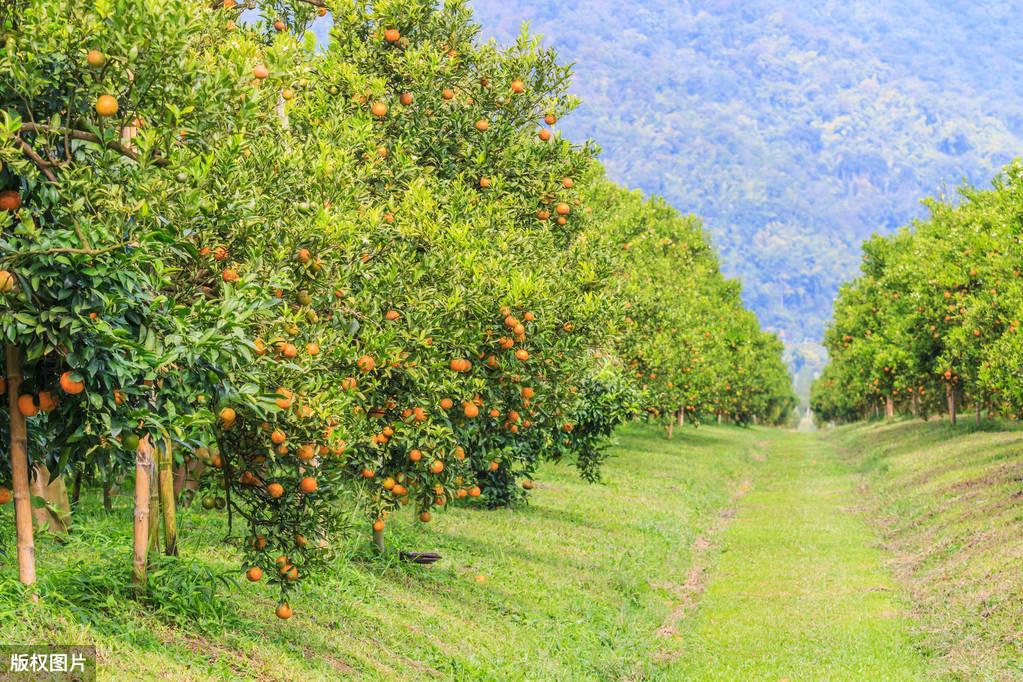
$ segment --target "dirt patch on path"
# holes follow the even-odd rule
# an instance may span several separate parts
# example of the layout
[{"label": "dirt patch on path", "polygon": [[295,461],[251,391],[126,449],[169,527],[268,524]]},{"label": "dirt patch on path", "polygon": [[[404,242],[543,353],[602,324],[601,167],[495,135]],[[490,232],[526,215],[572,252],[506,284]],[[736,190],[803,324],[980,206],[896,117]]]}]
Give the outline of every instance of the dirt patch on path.
[{"label": "dirt patch on path", "polygon": [[[728,506],[720,512],[712,525],[702,534],[694,540],[691,546],[691,566],[682,585],[673,582],[659,581],[651,584],[652,587],[665,590],[671,596],[674,603],[671,611],[656,632],[658,638],[671,639],[679,634],[678,625],[695,607],[707,584],[718,537],[730,524],[736,515],[735,506]],[[731,501],[733,505],[752,489],[752,481],[744,480],[736,488],[732,495]],[[664,661],[676,657],[679,653],[662,650],[655,653],[655,660]]]}]

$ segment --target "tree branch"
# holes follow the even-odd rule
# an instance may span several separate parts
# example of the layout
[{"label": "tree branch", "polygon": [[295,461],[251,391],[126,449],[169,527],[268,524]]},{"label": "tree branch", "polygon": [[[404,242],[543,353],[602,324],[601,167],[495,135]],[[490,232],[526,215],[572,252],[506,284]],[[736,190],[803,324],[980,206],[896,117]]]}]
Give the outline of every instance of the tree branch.
[{"label": "tree branch", "polygon": [[23,152],[40,170],[51,183],[57,183],[57,178],[46,161],[42,159],[28,143],[15,134],[14,139],[21,148]]},{"label": "tree branch", "polygon": [[[38,134],[43,133],[51,133],[67,135],[74,139],[95,143],[117,152],[137,162],[143,161],[139,154],[130,148],[116,141],[105,141],[95,134],[75,129],[54,127],[44,124],[22,123],[21,130]],[[152,162],[158,166],[166,166],[170,164],[169,159],[159,158],[153,158]]]},{"label": "tree branch", "polygon": [[122,242],[103,248],[84,248],[62,247],[46,249],[35,249],[22,251],[0,258],[0,262],[7,262],[28,256],[43,255],[68,254],[81,255],[99,255],[117,250],[132,245],[132,242]]}]

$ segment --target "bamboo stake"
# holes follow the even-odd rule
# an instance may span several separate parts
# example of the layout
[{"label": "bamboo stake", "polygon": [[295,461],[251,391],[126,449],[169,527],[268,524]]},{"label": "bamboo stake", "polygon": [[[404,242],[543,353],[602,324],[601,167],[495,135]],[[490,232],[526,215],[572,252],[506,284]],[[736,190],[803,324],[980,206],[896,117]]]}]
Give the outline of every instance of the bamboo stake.
[{"label": "bamboo stake", "polygon": [[19,578],[22,583],[30,585],[36,582],[34,542],[32,528],[31,500],[29,490],[27,437],[27,427],[25,418],[18,408],[17,404],[22,378],[21,350],[16,345],[6,345],[7,386],[10,423],[10,450],[13,494],[14,498]]},{"label": "bamboo stake", "polygon": [[160,451],[159,460],[159,494],[164,532],[164,546],[165,554],[169,556],[178,556],[176,540],[176,500],[173,464],[172,440],[167,436]]},{"label": "bamboo stake", "polygon": [[152,560],[160,551],[159,542],[160,520],[160,500],[158,474],[159,470],[159,455],[158,448],[154,447],[150,475],[150,494],[148,540],[148,562]]},{"label": "bamboo stake", "polygon": [[133,563],[133,582],[140,592],[144,588],[147,577],[147,558],[150,512],[150,492],[153,457],[153,448],[151,440],[147,437],[140,444],[136,453],[135,508],[134,514],[133,541],[134,556]]},{"label": "bamboo stake", "polygon": [[373,532],[373,542],[379,552],[384,552],[385,550],[384,531],[382,530],[378,531],[374,529]]}]

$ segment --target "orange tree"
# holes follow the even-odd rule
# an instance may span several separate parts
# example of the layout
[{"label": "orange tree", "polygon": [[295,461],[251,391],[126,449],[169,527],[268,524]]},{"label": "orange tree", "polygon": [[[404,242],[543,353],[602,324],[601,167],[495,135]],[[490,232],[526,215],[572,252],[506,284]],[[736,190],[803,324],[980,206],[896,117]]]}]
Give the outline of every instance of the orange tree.
[{"label": "orange tree", "polygon": [[794,403],[788,377],[780,358],[781,345],[776,338],[761,331],[754,315],[743,309],[738,284],[724,280],[707,237],[694,219],[683,217],[659,200],[645,201],[638,195],[604,185],[596,191],[602,196],[601,210],[612,219],[602,227],[617,256],[619,290],[624,316],[621,334],[615,338],[615,352],[628,367],[635,384],[642,392],[647,412],[655,418],[668,421],[669,429],[688,414],[695,420],[703,414],[720,414],[741,422],[761,419],[772,422],[785,421]]},{"label": "orange tree", "polygon": [[[167,345],[162,335],[175,325],[174,314],[160,290],[170,276],[161,256],[178,237],[162,218],[160,202],[151,194],[154,181],[175,164],[177,128],[183,111],[202,102],[215,86],[195,86],[207,65],[194,56],[202,45],[201,16],[194,2],[171,2],[158,9],[126,0],[121,2],[63,3],[27,2],[6,19],[0,52],[0,154],[2,158],[4,291],[0,321],[7,346],[7,383],[11,420],[9,452],[16,500],[19,554],[23,582],[34,580],[27,487],[27,439],[32,438],[31,465],[39,472],[59,473],[86,460],[108,470],[128,466],[141,437],[145,442],[190,423],[195,386],[184,388],[166,377],[182,344]],[[189,338],[187,356],[201,356],[202,349]],[[221,339],[211,339],[206,348],[218,346]],[[198,126],[214,119],[195,118]],[[27,434],[26,419],[34,421]]]},{"label": "orange tree", "polygon": [[930,217],[888,238],[875,238],[866,244],[862,276],[845,287],[836,304],[835,318],[825,340],[833,362],[814,390],[814,408],[823,419],[849,419],[867,415],[879,399],[887,402],[889,416],[898,408],[923,415],[942,406],[954,421],[960,404],[971,402],[979,417],[983,405],[1017,415],[1021,404],[1011,376],[1018,366],[1019,236],[1020,167],[1012,164],[990,190],[963,189],[959,204],[929,201]]},{"label": "orange tree", "polygon": [[[241,523],[247,577],[273,582],[282,592],[277,616],[291,617],[290,596],[332,553],[351,513],[369,516],[381,546],[386,514],[410,505],[422,521],[452,500],[476,497],[496,506],[519,498],[542,458],[569,459],[589,478],[597,477],[607,435],[632,412],[637,388],[656,411],[680,407],[766,417],[788,398],[775,378],[777,349],[739,309],[738,288],[723,281],[706,239],[694,224],[618,190],[601,178],[589,148],[570,145],[552,126],[575,105],[566,92],[569,71],[527,34],[505,51],[481,42],[464,3],[347,3],[337,8],[330,44],[319,50],[302,31],[321,8],[309,3],[265,5],[265,22],[248,23],[237,3],[170,2],[157,10],[136,1],[96,2],[58,11],[38,1],[5,34],[0,63],[5,120],[3,217],[12,278],[0,279],[7,296],[0,323],[39,377],[67,374],[60,422],[38,417],[40,443],[59,443],[53,470],[94,465],[118,474],[135,465],[138,508],[144,512],[149,445],[159,444],[166,474],[172,449],[188,471],[209,466],[200,484],[204,506],[221,507]],[[624,367],[641,361],[650,380],[626,382]],[[136,571],[144,570],[146,527],[137,530]],[[25,458],[12,450],[13,473],[27,479]],[[722,384],[721,373],[744,374],[752,383]],[[47,405],[41,382],[29,407]]]}]

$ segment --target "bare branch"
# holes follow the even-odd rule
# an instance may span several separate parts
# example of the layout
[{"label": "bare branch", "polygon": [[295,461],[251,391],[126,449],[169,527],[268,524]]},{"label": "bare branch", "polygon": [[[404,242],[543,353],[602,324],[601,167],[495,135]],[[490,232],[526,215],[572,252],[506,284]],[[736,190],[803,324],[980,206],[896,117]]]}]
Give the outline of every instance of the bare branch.
[{"label": "bare branch", "polygon": [[[137,162],[143,161],[140,155],[129,147],[115,141],[105,141],[95,134],[75,129],[55,127],[43,124],[24,123],[20,126],[22,131],[37,133],[51,133],[67,135],[74,139],[91,142],[102,145],[127,157]],[[170,164],[169,159],[154,158],[150,160],[157,166],[166,166]]]},{"label": "bare branch", "polygon": [[40,170],[51,183],[56,183],[57,179],[50,167],[50,164],[43,160],[27,142],[15,135],[14,139],[21,148],[23,152]]},{"label": "bare branch", "polygon": [[132,242],[123,242],[102,248],[84,248],[62,247],[46,249],[33,249],[22,251],[0,258],[0,262],[6,262],[29,256],[65,254],[80,255],[100,255],[114,251],[132,245]]}]

